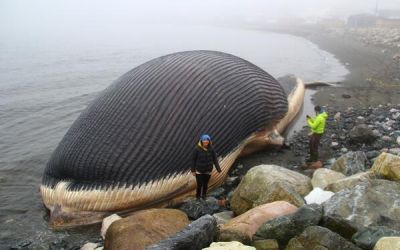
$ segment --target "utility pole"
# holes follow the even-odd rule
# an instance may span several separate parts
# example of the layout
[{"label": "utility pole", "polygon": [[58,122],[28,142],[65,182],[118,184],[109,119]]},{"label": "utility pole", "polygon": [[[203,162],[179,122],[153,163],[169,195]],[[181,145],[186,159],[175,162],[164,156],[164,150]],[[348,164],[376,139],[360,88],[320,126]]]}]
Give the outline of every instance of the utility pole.
[{"label": "utility pole", "polygon": [[375,9],[375,16],[378,16],[379,2],[379,0],[376,0]]}]

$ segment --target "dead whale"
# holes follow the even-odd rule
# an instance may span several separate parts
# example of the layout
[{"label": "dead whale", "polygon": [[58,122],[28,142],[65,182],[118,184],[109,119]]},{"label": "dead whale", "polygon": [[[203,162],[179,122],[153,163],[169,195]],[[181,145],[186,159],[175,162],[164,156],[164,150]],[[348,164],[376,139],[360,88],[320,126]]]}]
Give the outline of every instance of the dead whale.
[{"label": "dead whale", "polygon": [[112,213],[126,213],[152,206],[164,206],[193,193],[196,181],[190,173],[192,151],[200,134],[205,133],[212,135],[215,149],[219,156],[219,160],[222,170],[221,174],[213,173],[210,182],[211,188],[222,183],[228,171],[238,156],[250,153],[267,145],[283,142],[279,135],[295,116],[303,103],[304,93],[304,85],[299,79],[287,95],[279,83],[268,73],[249,62],[233,55],[214,51],[189,51],[171,54],[154,59],[135,68],[123,75],[102,92],[81,114],[73,124],[54,151],[45,169],[40,189],[44,204],[50,211],[50,224],[56,228],[93,223]]}]

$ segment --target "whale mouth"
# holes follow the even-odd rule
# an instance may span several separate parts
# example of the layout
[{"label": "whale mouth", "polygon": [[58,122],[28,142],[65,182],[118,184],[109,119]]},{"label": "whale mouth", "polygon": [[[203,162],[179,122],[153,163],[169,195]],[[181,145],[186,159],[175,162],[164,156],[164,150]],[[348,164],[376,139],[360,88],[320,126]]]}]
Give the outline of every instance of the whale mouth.
[{"label": "whale mouth", "polygon": [[150,207],[162,207],[172,205],[173,198],[181,196],[190,192],[195,186],[195,181],[190,177],[190,173],[185,174],[180,174],[167,178],[138,186],[110,187],[103,190],[94,189],[89,191],[83,187],[78,190],[68,190],[69,183],[64,181],[60,182],[53,188],[41,185],[40,190],[44,204],[50,212],[50,217],[49,222],[51,227],[55,229],[60,229],[73,227],[83,225],[94,224],[102,221],[103,218],[114,213],[124,215],[132,213],[138,210]]}]

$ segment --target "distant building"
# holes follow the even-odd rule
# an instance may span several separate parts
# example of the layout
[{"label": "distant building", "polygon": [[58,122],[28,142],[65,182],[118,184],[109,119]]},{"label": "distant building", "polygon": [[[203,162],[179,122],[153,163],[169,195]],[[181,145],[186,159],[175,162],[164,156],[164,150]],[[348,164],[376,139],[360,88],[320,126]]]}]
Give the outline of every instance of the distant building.
[{"label": "distant building", "polygon": [[395,11],[388,11],[384,12],[380,11],[379,13],[378,11],[379,16],[377,16],[369,14],[363,14],[355,15],[348,17],[347,24],[347,26],[355,28],[377,27],[394,28],[400,28],[400,14]]},{"label": "distant building", "polygon": [[353,15],[348,17],[347,24],[350,27],[357,28],[368,27],[372,27],[376,25],[377,21],[377,17],[373,15],[369,14],[359,14],[357,15]]},{"label": "distant building", "polygon": [[396,28],[400,28],[400,10],[379,10],[377,14],[378,14],[377,26],[381,27]]},{"label": "distant building", "polygon": [[385,9],[381,10],[378,10],[377,14],[379,17],[391,19],[400,19],[400,10],[390,10]]}]

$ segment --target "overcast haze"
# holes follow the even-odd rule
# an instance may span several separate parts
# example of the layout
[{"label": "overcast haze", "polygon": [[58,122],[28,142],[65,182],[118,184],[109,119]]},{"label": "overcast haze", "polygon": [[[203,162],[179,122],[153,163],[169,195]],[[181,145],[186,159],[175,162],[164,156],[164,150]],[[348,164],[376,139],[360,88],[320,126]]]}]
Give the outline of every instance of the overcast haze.
[{"label": "overcast haze", "polygon": [[[64,0],[60,1],[2,0],[0,4],[0,28],[1,36],[29,37],[42,34],[79,34],[83,32],[97,33],[114,32],[130,32],[128,27],[157,24],[192,24],[213,23],[217,25],[232,20],[261,23],[284,16],[289,17],[298,16],[306,18],[325,17],[338,17],[342,18],[355,13],[373,13],[375,8],[376,0],[278,0],[254,0],[250,1],[226,0],[162,0],[130,1],[126,0],[108,1],[100,0],[70,1]],[[379,9],[400,9],[400,0],[379,0]]]}]

